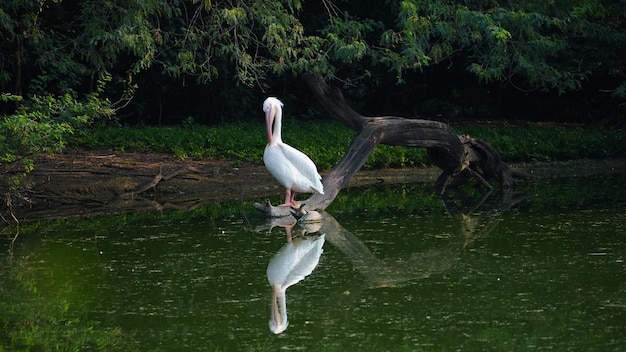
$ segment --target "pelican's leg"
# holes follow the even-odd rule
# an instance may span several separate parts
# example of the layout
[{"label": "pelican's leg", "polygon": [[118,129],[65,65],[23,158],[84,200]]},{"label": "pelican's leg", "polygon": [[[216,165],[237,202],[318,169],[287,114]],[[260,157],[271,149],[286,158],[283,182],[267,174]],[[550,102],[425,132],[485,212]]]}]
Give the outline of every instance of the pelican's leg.
[{"label": "pelican's leg", "polygon": [[283,204],[281,205],[286,206],[290,206],[291,204],[292,197],[292,193],[291,189],[286,189],[285,196],[285,200]]},{"label": "pelican's leg", "polygon": [[292,242],[292,230],[295,225],[295,222],[294,224],[286,226],[285,229],[285,231],[287,235],[287,242]]},{"label": "pelican's leg", "polygon": [[296,193],[297,192],[293,191],[291,193],[290,205],[295,207],[299,207],[299,205],[300,204],[296,203],[295,199]]},{"label": "pelican's leg", "polygon": [[292,189],[286,189],[285,197],[285,201],[283,205],[282,203],[281,206],[288,206],[299,207],[299,204],[295,202],[295,200],[296,192],[291,190]]}]

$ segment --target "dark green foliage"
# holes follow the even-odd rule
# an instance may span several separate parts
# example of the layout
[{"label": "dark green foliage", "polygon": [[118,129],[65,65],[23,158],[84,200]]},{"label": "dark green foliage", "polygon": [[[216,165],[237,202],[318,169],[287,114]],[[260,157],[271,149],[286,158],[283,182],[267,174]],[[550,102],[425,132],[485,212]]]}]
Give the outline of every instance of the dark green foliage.
[{"label": "dark green foliage", "polygon": [[585,128],[580,126],[559,126],[535,124],[524,124],[526,125],[483,126],[457,128],[459,132],[468,134],[475,138],[479,138],[488,141],[502,156],[506,160],[512,162],[523,161],[527,162],[538,161],[560,161],[580,159],[622,158],[626,152],[626,135],[622,130]]},{"label": "dark green foliage", "polygon": [[[169,127],[165,128],[145,127],[135,128],[105,127],[93,130],[85,130],[73,137],[69,146],[97,149],[109,148],[118,151],[153,151],[173,153],[180,157],[229,159],[261,163],[266,140],[264,123],[229,124],[211,127],[203,126]],[[488,141],[501,155],[508,162],[562,161],[582,159],[619,158],[626,154],[626,134],[619,130],[599,128],[585,128],[578,126],[564,126],[528,123],[521,125],[500,125],[482,124],[458,127],[456,132]],[[343,156],[355,133],[336,122],[322,121],[286,121],[284,126],[284,141],[301,150],[312,158],[320,170],[328,170],[336,165]],[[379,145],[374,150],[363,167],[372,169],[381,168],[416,167],[430,164],[424,148],[414,148]]]},{"label": "dark green foliage", "polygon": [[[381,111],[393,111],[399,104],[405,116],[421,101],[449,94],[453,89],[464,92],[480,91],[481,101],[491,98],[495,110],[501,109],[502,99],[512,91],[519,90],[545,96],[544,92],[564,93],[581,90],[590,104],[599,98],[605,103],[594,113],[601,114],[623,112],[624,50],[626,37],[623,14],[626,9],[621,2],[606,3],[594,0],[550,1],[525,0],[505,4],[487,1],[432,1],[400,0],[353,2],[307,2],[290,0],[255,2],[238,1],[218,2],[194,0],[167,2],[153,0],[140,2],[106,1],[68,1],[48,2],[7,0],[0,11],[0,90],[22,96],[54,94],[58,96],[72,90],[82,95],[94,92],[97,80],[108,78],[104,96],[120,109],[135,92],[135,98],[119,112],[126,122],[177,123],[191,116],[202,123],[231,122],[253,116],[257,104],[267,93],[286,97],[288,89],[300,102],[308,92],[295,78],[307,72],[339,79],[351,93],[366,104],[378,95]],[[475,106],[463,106],[463,114],[477,110]]]},{"label": "dark green foliage", "polygon": [[356,213],[367,212],[373,214],[380,212],[390,212],[402,214],[409,214],[433,212],[442,212],[444,211],[441,199],[429,186],[421,184],[412,186],[408,185],[383,186],[384,192],[379,188],[374,187],[362,189],[358,188],[342,190],[328,210],[333,213],[343,212],[352,213]]},{"label": "dark green foliage", "polygon": [[[199,125],[189,125],[181,127],[138,127],[134,128],[108,127],[82,131],[74,136],[70,143],[71,147],[98,149],[106,148],[121,152],[126,151],[149,151],[171,153],[179,157],[191,157],[211,159],[229,159],[262,163],[263,151],[267,142],[264,123],[238,123],[211,127]],[[352,137],[354,132],[334,122],[308,121],[298,123],[286,121],[284,127],[284,141],[308,154],[321,169],[330,169],[340,160]]]},{"label": "dark green foliage", "polygon": [[[69,136],[73,134],[76,130],[89,124],[95,118],[107,118],[114,114],[107,101],[100,99],[97,94],[90,94],[81,102],[68,93],[61,96],[33,96],[13,114],[0,117],[0,166],[5,167],[21,168],[23,172],[17,172],[13,178],[5,179],[8,183],[3,185],[5,194],[20,185],[21,178],[33,168],[32,159],[35,154],[42,153],[54,153],[63,149]],[[21,101],[23,97],[7,94],[3,94],[0,98],[0,102]]]}]

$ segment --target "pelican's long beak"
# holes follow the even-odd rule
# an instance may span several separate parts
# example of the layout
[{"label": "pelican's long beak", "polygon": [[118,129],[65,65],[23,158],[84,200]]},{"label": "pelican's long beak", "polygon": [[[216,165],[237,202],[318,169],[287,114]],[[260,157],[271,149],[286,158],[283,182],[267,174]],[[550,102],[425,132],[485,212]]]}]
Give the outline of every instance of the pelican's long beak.
[{"label": "pelican's long beak", "polygon": [[265,117],[266,121],[266,125],[268,140],[269,143],[271,143],[273,139],[273,132],[272,127],[275,115],[275,108],[272,106],[266,113]]}]

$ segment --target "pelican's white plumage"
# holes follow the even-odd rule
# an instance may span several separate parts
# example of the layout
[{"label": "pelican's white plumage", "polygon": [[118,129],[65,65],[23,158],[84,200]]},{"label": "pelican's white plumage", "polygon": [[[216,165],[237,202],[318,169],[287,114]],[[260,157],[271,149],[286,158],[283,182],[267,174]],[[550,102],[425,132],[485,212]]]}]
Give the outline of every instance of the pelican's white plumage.
[{"label": "pelican's white plumage", "polygon": [[286,190],[285,201],[284,205],[298,206],[295,202],[295,197],[296,193],[308,193],[317,192],[323,194],[323,186],[321,182],[321,178],[313,161],[305,154],[282,141],[282,104],[277,98],[269,97],[263,102],[263,109],[265,113],[268,142],[264,152],[264,162],[267,169],[278,181]]},{"label": "pelican's white plumage", "polygon": [[272,314],[269,323],[270,330],[277,334],[283,332],[287,328],[289,324],[287,316],[286,297],[286,289],[302,280],[312,272],[318,264],[321,255],[323,251],[323,245],[325,241],[325,235],[317,237],[302,237],[296,238],[284,245],[274,257],[270,261],[267,268],[267,278],[272,288]]}]

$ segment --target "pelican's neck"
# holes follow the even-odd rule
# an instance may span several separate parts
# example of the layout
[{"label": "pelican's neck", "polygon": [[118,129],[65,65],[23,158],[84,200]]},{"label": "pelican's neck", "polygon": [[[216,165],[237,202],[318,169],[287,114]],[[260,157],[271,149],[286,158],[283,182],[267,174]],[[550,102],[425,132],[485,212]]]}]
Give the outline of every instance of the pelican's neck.
[{"label": "pelican's neck", "polygon": [[287,315],[286,298],[286,290],[279,287],[274,287],[272,295],[272,310],[271,319],[269,323],[270,329],[273,333],[278,334],[286,330],[289,324]]},{"label": "pelican's neck", "polygon": [[274,113],[274,118],[272,134],[272,139],[277,143],[282,143],[282,110],[281,106],[277,104],[273,107]]}]

